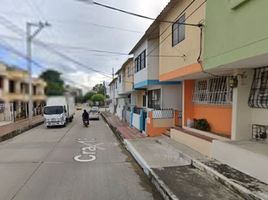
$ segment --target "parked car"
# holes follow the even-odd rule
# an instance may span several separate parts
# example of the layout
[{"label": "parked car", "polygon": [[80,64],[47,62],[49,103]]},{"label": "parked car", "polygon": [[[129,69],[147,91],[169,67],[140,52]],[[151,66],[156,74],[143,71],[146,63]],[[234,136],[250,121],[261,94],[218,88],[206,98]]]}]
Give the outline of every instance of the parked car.
[{"label": "parked car", "polygon": [[98,107],[92,107],[89,112],[89,119],[95,119],[99,120],[100,112]]}]

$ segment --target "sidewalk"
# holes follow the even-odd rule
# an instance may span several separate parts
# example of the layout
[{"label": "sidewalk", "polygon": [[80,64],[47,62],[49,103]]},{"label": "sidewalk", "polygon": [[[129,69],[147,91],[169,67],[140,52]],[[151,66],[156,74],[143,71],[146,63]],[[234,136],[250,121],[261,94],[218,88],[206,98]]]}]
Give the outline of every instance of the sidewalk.
[{"label": "sidewalk", "polygon": [[[203,200],[226,199],[268,199],[268,185],[259,181],[228,166],[204,156],[187,146],[174,141],[168,137],[164,136],[151,138],[147,137],[128,138],[123,136],[127,133],[120,133],[122,140],[126,147],[155,185],[165,199],[199,199]],[[111,122],[110,127],[114,127],[114,125],[121,125],[116,129],[117,135],[121,127],[125,127],[124,123],[114,116],[106,114],[104,117],[108,124]]]},{"label": "sidewalk", "polygon": [[125,139],[131,139],[142,138],[147,137],[143,134],[138,130],[134,128],[130,128],[127,123],[123,122],[117,117],[107,112],[102,112],[102,115],[104,119],[110,127],[116,134],[122,142]]},{"label": "sidewalk", "polygon": [[33,117],[32,123],[30,125],[28,119],[19,120],[19,121],[13,123],[9,123],[4,125],[0,125],[0,142],[11,138],[16,136],[17,135],[21,134],[23,132],[28,130],[33,127],[37,126],[43,123],[44,121],[44,119],[41,115]]}]

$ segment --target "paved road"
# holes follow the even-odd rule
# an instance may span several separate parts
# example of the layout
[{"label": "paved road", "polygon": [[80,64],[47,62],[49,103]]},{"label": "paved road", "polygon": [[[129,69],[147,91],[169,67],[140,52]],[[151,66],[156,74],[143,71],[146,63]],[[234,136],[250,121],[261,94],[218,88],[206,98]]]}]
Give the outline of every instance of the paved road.
[{"label": "paved road", "polygon": [[43,125],[22,134],[10,140],[0,143],[0,200],[67,200],[104,200],[108,199],[115,200],[134,200],[161,199],[159,193],[156,192],[133,160],[121,146],[111,131],[103,121],[93,121],[89,128],[83,127],[79,117],[77,112],[77,118],[65,128],[54,128],[46,129]]}]

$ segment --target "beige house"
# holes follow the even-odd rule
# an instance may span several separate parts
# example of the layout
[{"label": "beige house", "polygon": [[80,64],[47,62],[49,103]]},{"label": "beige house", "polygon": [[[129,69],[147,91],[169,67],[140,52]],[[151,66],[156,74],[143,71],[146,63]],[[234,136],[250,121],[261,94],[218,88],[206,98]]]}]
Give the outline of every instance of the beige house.
[{"label": "beige house", "polygon": [[[11,67],[5,64],[0,64],[0,108],[0,121],[15,119],[25,118],[28,114],[29,91],[29,87],[28,80],[29,76],[27,71],[13,67]],[[45,92],[46,82],[38,78],[33,78],[33,89],[32,87],[33,94],[33,102],[34,114],[37,114],[41,112],[41,108],[45,103],[46,99]],[[11,116],[11,113],[14,113],[14,116]]]}]

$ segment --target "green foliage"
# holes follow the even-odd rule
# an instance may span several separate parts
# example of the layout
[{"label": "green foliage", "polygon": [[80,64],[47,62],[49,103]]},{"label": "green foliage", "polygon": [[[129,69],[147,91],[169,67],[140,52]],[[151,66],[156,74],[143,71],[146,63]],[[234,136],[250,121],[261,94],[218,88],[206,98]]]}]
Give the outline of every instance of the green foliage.
[{"label": "green foliage", "polygon": [[205,119],[194,119],[194,128],[204,131],[210,131],[210,126],[207,120]]},{"label": "green foliage", "polygon": [[96,92],[97,94],[101,94],[105,95],[106,91],[105,92],[106,89],[104,85],[102,84],[96,84],[93,88],[92,90]]},{"label": "green foliage", "polygon": [[102,94],[96,94],[92,96],[91,99],[94,103],[96,102],[103,103],[105,99],[105,96]]},{"label": "green foliage", "polygon": [[83,102],[85,103],[89,101],[90,99],[91,101],[92,96],[96,94],[96,92],[90,91],[91,92],[87,92],[83,97]]},{"label": "green foliage", "polygon": [[47,82],[46,95],[51,96],[63,95],[64,93],[64,81],[60,78],[61,74],[58,72],[54,70],[48,70],[44,72],[39,77],[43,79],[43,80]]}]

